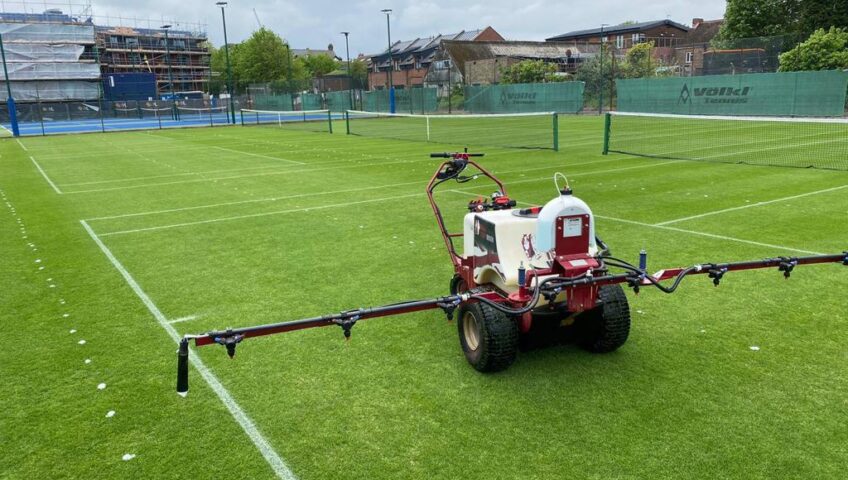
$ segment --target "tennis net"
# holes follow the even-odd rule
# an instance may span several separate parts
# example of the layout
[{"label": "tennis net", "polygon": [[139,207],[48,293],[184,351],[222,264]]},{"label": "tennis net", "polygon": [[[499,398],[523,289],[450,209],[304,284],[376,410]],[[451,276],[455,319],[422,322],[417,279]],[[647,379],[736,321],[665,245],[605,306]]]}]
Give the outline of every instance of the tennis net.
[{"label": "tennis net", "polygon": [[332,133],[332,117],[329,110],[280,111],[241,109],[240,116],[242,125],[269,125],[294,130]]},{"label": "tennis net", "polygon": [[848,119],[833,118],[713,116],[610,112],[605,118],[604,141],[604,153],[613,152],[648,157],[761,165],[848,170]]},{"label": "tennis net", "polygon": [[511,148],[558,149],[558,116],[553,112],[512,114],[468,115],[420,115],[379,113],[348,110],[346,114],[347,134],[364,136],[424,142],[431,142],[455,145],[497,146]]}]

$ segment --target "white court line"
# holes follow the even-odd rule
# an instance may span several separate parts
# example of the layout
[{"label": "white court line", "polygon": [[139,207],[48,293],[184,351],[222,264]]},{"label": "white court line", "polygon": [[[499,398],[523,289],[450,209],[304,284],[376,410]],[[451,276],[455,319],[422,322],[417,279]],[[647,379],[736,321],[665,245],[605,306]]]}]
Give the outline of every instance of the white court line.
[{"label": "white court line", "polygon": [[[335,190],[275,197],[227,202],[220,203],[160,210],[117,215],[88,218],[87,221],[94,221],[142,216],[170,213],[193,210],[245,204],[269,202],[290,199],[324,195],[342,193],[348,193],[378,189],[419,184],[424,185],[424,180],[420,181],[408,182],[391,184],[369,187],[365,187],[343,190]],[[502,175],[521,172],[561,168],[561,165],[527,169],[506,171],[497,171],[493,170],[493,174]],[[571,164],[566,166],[571,167],[626,160],[622,158],[612,158],[604,160]]]},{"label": "white court line", "polygon": [[[197,354],[190,355],[191,363],[222,402],[233,417],[242,428],[279,478],[287,480],[292,480],[296,478],[285,462],[276,452],[260,432],[252,421],[214,374],[205,365]],[[178,345],[181,340],[181,336],[167,321],[165,316],[130,274],[86,222],[81,220],[82,226],[142,302],[160,325]]]},{"label": "white court line", "polygon": [[21,140],[16,138],[16,141],[23,150],[28,152],[29,151],[27,147],[21,142]]},{"label": "white court line", "polygon": [[635,225],[652,228],[660,229],[682,233],[707,237],[722,240],[741,243],[773,249],[793,251],[813,255],[822,255],[822,253],[794,248],[785,246],[769,244],[731,237],[690,230],[682,229],[674,227],[652,224],[617,218],[598,215],[594,215],[596,218]]},{"label": "white court line", "polygon": [[734,211],[776,203],[796,199],[844,189],[848,188],[848,184],[835,187],[816,191],[764,201],[713,211],[691,216],[661,222],[654,225],[658,226],[662,226],[671,224],[705,217]]},{"label": "white court line", "polygon": [[169,174],[134,177],[110,180],[90,181],[86,182],[66,183],[61,184],[62,187],[95,185],[100,184],[117,183],[162,178],[167,178],[204,175],[214,173],[223,173],[245,171],[279,168],[284,167],[280,165],[265,165],[267,166],[248,167],[244,168],[226,169],[213,170],[197,172],[193,172]]},{"label": "white court line", "polygon": [[64,194],[54,183],[47,175],[40,165],[39,165],[32,155],[29,157],[38,170],[47,182],[54,190],[58,194]]},{"label": "white court line", "polygon": [[4,126],[5,125],[0,124],[0,128],[1,128],[7,132],[8,132],[10,136],[13,136],[14,134],[13,132]]},{"label": "white court line", "polygon": [[295,164],[299,164],[303,165],[305,163],[291,160],[283,158],[269,156],[236,150],[218,146],[213,146],[212,148],[219,150],[255,157],[287,162]]},{"label": "white court line", "polygon": [[116,235],[160,230],[174,228],[227,221],[276,215],[334,208],[371,203],[382,202],[392,200],[426,195],[424,192],[387,197],[335,204],[292,209],[226,217],[192,222],[188,222],[135,229],[103,233],[98,236],[102,237]]},{"label": "white court line", "polygon": [[177,318],[178,319],[168,320],[167,322],[168,324],[172,324],[190,321],[200,318],[200,315],[189,315],[189,316]]}]

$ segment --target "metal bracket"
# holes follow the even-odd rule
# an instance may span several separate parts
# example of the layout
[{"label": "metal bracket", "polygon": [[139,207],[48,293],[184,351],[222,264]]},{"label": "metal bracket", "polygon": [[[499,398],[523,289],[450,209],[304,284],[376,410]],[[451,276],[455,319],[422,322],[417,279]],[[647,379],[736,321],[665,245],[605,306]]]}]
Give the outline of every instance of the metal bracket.
[{"label": "metal bracket", "polygon": [[353,327],[356,323],[361,317],[361,310],[356,310],[349,312],[344,312],[342,318],[337,319],[333,320],[333,323],[337,324],[343,329],[343,333],[346,340],[349,340],[351,336],[351,331]]},{"label": "metal bracket", "polygon": [[724,275],[729,270],[726,268],[711,268],[708,272],[708,277],[712,279],[714,286],[718,287]]},{"label": "metal bracket", "polygon": [[789,279],[793,268],[798,265],[797,259],[793,259],[781,257],[781,262],[779,265],[778,270],[783,273],[784,278]]},{"label": "metal bracket", "polygon": [[227,353],[230,358],[234,357],[237,344],[241,342],[245,338],[244,335],[232,334],[232,330],[227,330],[223,336],[217,337],[213,339],[215,343],[217,343],[226,347]]},{"label": "metal bracket", "polygon": [[453,320],[454,312],[461,302],[459,299],[447,302],[438,302],[436,305],[442,309],[446,315],[447,319],[449,322]]}]

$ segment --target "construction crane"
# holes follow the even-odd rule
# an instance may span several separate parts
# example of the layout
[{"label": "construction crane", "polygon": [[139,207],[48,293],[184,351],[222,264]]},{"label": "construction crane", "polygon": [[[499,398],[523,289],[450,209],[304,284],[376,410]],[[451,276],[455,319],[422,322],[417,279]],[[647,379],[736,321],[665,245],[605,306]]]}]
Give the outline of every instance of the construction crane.
[{"label": "construction crane", "polygon": [[255,8],[253,8],[253,13],[259,28],[264,28],[264,26],[261,22],[259,18]]}]

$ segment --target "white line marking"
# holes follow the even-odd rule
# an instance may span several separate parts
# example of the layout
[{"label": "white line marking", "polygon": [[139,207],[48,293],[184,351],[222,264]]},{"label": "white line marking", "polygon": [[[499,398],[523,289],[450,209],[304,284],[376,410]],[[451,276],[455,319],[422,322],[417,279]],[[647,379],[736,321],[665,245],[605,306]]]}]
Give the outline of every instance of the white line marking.
[{"label": "white line marking", "polygon": [[278,161],[290,162],[290,163],[303,165],[305,163],[291,160],[283,158],[264,155],[241,151],[218,146],[213,146],[212,148],[233,153],[261,158],[270,159]]},{"label": "white line marking", "polygon": [[[177,208],[143,212],[90,218],[86,219],[88,221],[94,221],[152,215],[218,207],[236,205],[255,203],[272,202],[282,200],[341,193],[348,193],[378,189],[388,188],[419,184],[424,185],[424,181],[415,181],[411,182],[398,183],[369,187],[365,187],[343,190],[332,190],[328,191],[299,194],[285,196],[246,200]],[[561,165],[518,170],[506,171],[499,171],[493,170],[493,173],[499,175],[538,170],[564,168]],[[623,161],[626,159],[620,158],[597,161],[578,163],[567,165],[567,167],[571,167],[596,164],[614,161]]]},{"label": "white line marking", "polygon": [[226,217],[192,222],[188,222],[135,229],[103,233],[99,235],[101,237],[159,230],[212,223],[258,217],[301,212],[331,208],[335,208],[386,201],[425,195],[424,192],[418,193],[394,196],[350,202],[284,210],[251,214]]},{"label": "white line marking", "polygon": [[9,135],[12,136],[14,135],[14,133],[3,125],[1,124],[0,123],[0,128],[1,128],[7,132],[8,132]]},{"label": "white line marking", "polygon": [[16,137],[16,141],[23,150],[28,152],[29,151],[25,145],[18,139]]},{"label": "white line marking", "polygon": [[822,253],[794,248],[785,246],[769,244],[731,237],[690,230],[682,229],[674,227],[651,224],[635,221],[598,215],[595,215],[596,218],[624,223],[646,227],[667,230],[723,240],[747,244],[774,249],[793,251],[813,255],[822,255]]},{"label": "white line marking", "polygon": [[201,317],[199,316],[201,315],[190,315],[188,316],[179,318],[167,321],[168,324],[171,324],[185,322],[195,320]]},{"label": "white line marking", "polygon": [[64,194],[54,183],[47,175],[40,165],[39,165],[32,155],[29,157],[38,170],[47,182],[54,190],[58,194]]},{"label": "white line marking", "polygon": [[[244,411],[214,374],[205,365],[196,353],[190,356],[190,361],[226,407],[237,422],[242,428],[279,478],[287,480],[292,480],[296,478],[284,461],[274,450]],[[85,221],[81,220],[80,222],[89,235],[120,274],[161,326],[178,345],[181,339],[179,334],[172,326],[168,324],[165,316],[98,236]]]},{"label": "white line marking", "polygon": [[848,188],[848,184],[835,187],[816,191],[764,201],[744,205],[740,206],[713,211],[691,216],[666,221],[655,224],[655,225],[660,226],[681,222],[729,212],[776,203],[835,191]]}]

